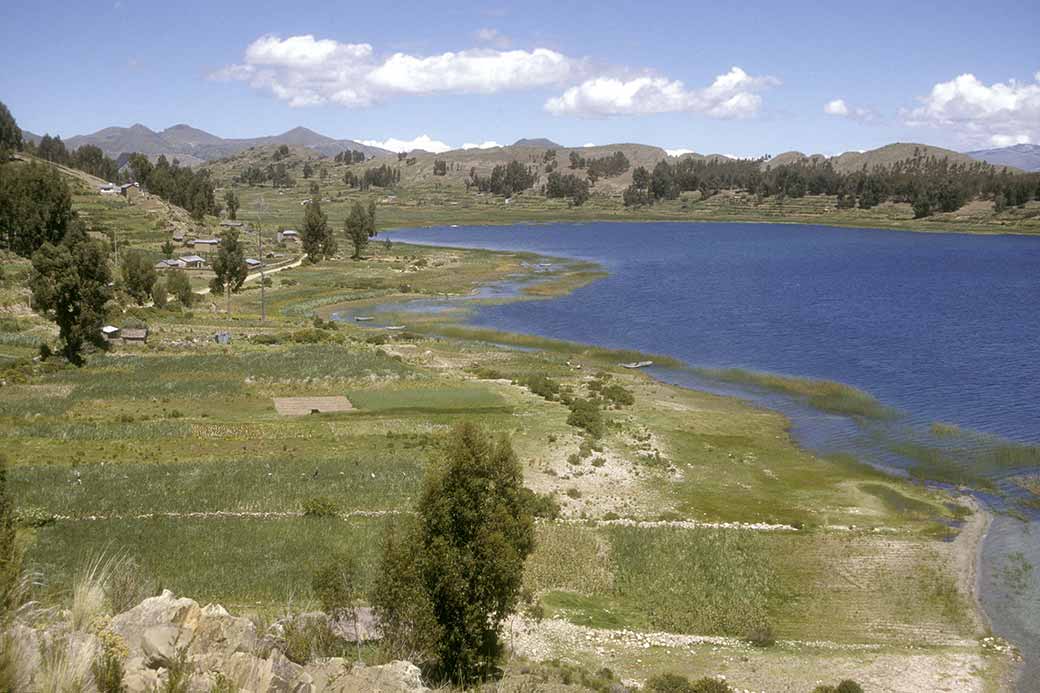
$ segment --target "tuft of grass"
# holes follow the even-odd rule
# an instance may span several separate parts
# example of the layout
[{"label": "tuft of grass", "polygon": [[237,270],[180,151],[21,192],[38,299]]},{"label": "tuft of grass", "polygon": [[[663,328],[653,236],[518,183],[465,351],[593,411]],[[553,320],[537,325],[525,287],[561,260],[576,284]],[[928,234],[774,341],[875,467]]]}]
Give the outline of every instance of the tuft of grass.
[{"label": "tuft of grass", "polygon": [[64,693],[88,691],[93,683],[93,668],[98,652],[95,640],[82,638],[62,638],[45,642],[41,647],[41,656],[40,669],[37,675],[37,685],[40,693]]}]

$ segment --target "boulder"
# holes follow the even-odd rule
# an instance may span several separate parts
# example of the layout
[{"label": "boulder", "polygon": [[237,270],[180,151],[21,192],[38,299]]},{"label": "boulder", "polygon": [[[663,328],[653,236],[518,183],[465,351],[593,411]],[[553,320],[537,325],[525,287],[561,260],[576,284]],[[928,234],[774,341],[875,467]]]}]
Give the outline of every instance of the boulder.
[{"label": "boulder", "polygon": [[330,693],[426,693],[430,690],[422,684],[420,669],[409,662],[396,661],[386,665],[370,667],[355,664],[343,658],[330,658],[315,661],[307,665],[306,671],[313,679],[314,690]]},{"label": "boulder", "polygon": [[114,617],[111,622],[110,629],[124,640],[132,656],[140,654],[141,642],[145,631],[155,626],[172,625],[193,630],[197,624],[200,612],[197,602],[186,598],[177,598],[170,590],[164,590],[161,595],[147,599],[131,609]]},{"label": "boulder", "polygon": [[142,633],[140,640],[140,650],[143,656],[145,666],[150,669],[171,668],[175,664],[180,650],[186,650],[192,643],[192,632],[174,624],[161,624],[146,628]]}]

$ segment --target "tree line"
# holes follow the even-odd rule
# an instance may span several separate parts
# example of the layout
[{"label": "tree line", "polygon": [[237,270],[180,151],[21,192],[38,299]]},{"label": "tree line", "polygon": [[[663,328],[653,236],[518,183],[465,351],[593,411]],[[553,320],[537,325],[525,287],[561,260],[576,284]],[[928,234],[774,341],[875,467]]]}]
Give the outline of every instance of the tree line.
[{"label": "tree line", "polygon": [[617,151],[610,155],[598,158],[584,158],[577,151],[572,151],[569,156],[570,168],[575,170],[580,169],[585,169],[590,180],[594,184],[598,179],[618,176],[628,171],[630,167],[630,162],[623,152]]},{"label": "tree line", "polygon": [[475,167],[471,169],[469,178],[465,182],[467,190],[474,186],[479,192],[488,192],[506,197],[510,197],[515,194],[533,187],[537,179],[537,173],[530,168],[523,165],[514,159],[505,165],[496,165],[489,176],[480,176],[476,171]]},{"label": "tree line", "polygon": [[345,150],[335,155],[333,161],[338,164],[344,164],[363,163],[366,159],[365,155],[363,152],[355,150]]},{"label": "tree line", "polygon": [[220,208],[215,196],[214,185],[207,170],[196,170],[180,165],[177,159],[170,163],[164,155],[160,155],[154,164],[143,154],[135,153],[130,155],[127,166],[132,178],[149,192],[172,204],[182,207],[189,212],[194,219],[200,220],[207,214],[219,214]]},{"label": "tree line", "polygon": [[707,198],[722,190],[743,190],[761,197],[798,198],[808,195],[834,195],[839,208],[872,208],[886,201],[911,203],[916,217],[928,216],[939,211],[954,211],[976,197],[993,198],[996,207],[1023,204],[1040,196],[1040,174],[1014,174],[984,162],[952,162],[946,157],[925,156],[918,150],[912,158],[889,165],[843,173],[836,171],[830,161],[810,161],[763,168],[763,160],[698,159],[687,157],[675,162],[661,161],[650,171],[643,167],[633,170],[633,182],[625,191],[623,197],[626,206],[650,205],[659,200],[677,198],[682,192],[698,191]]}]

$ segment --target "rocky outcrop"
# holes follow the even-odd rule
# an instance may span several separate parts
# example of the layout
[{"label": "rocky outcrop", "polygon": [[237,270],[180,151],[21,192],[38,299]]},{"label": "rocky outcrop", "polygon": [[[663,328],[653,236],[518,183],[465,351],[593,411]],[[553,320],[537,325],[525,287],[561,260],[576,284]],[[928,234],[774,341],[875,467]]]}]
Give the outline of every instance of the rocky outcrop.
[{"label": "rocky outcrop", "polygon": [[[123,684],[128,693],[143,693],[161,689],[174,677],[187,682],[188,691],[204,693],[223,686],[250,693],[363,693],[422,693],[428,690],[422,683],[419,668],[408,662],[394,662],[381,666],[367,667],[345,658],[322,658],[300,664],[287,657],[286,632],[307,623],[319,624],[344,643],[355,641],[354,619],[331,619],[318,611],[281,620],[261,634],[248,618],[233,616],[218,604],[204,606],[166,591],[105,622],[92,624],[90,632],[78,632],[62,621],[35,628],[16,623],[11,634],[25,645],[22,655],[28,690],[37,690],[49,675],[47,658],[40,656],[41,642],[54,653],[56,647],[68,652],[68,657],[82,659],[80,687],[93,691],[90,665],[105,652],[115,654],[123,666]],[[372,638],[379,630],[370,611],[357,618],[362,641]]]}]

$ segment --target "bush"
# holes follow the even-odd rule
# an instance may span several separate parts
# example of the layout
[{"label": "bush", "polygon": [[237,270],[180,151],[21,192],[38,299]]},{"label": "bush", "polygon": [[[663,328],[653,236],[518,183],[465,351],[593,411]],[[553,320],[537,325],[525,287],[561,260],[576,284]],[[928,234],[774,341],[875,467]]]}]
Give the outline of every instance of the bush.
[{"label": "bush", "polygon": [[813,693],[864,693],[862,687],[854,681],[850,680],[842,680],[837,686],[823,685],[819,686],[814,689]]},{"label": "bush", "polygon": [[600,395],[607,400],[618,406],[629,406],[635,403],[635,399],[633,393],[622,385],[618,384],[611,384],[605,386],[600,389]]},{"label": "bush", "polygon": [[326,497],[315,497],[304,500],[302,506],[303,513],[305,517],[337,517],[339,513],[338,505],[333,499]]},{"label": "bush", "polygon": [[261,345],[274,345],[282,343],[282,338],[280,335],[272,334],[258,334],[250,337],[250,342]]},{"label": "bush", "polygon": [[315,659],[344,656],[348,651],[348,643],[333,632],[327,619],[319,617],[317,618],[293,618],[284,624],[283,634],[284,648],[283,654],[291,661],[300,665],[305,665]]},{"label": "bush", "polygon": [[560,383],[544,375],[531,375],[520,380],[520,384],[528,388],[532,393],[551,401],[556,399],[560,392]]},{"label": "bush", "polygon": [[166,284],[164,280],[160,279],[153,284],[151,290],[151,295],[154,306],[161,309],[166,307],[168,297],[168,292]]},{"label": "bush", "polygon": [[583,429],[594,438],[602,437],[605,432],[605,426],[601,411],[598,405],[592,400],[580,398],[575,398],[569,405],[571,412],[567,419],[567,424]]},{"label": "bush", "polygon": [[122,681],[124,673],[121,659],[118,653],[105,647],[95,659],[92,665],[92,671],[95,685],[99,693],[126,693],[127,690]]},{"label": "bush", "polygon": [[650,678],[647,683],[647,690],[653,693],[733,693],[733,689],[723,680],[709,677],[705,677],[691,683],[686,677],[674,674],[667,673]]},{"label": "bush", "polygon": [[36,506],[23,506],[15,509],[15,523],[23,527],[38,528],[46,526],[56,521],[55,514]]},{"label": "bush", "polygon": [[525,497],[528,510],[534,517],[550,520],[558,519],[561,510],[559,503],[552,493],[540,494],[530,490],[525,487],[522,492]]},{"label": "bush", "polygon": [[747,642],[756,647],[772,647],[775,643],[775,638],[770,624],[760,624],[750,629],[746,637]]}]

